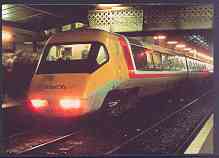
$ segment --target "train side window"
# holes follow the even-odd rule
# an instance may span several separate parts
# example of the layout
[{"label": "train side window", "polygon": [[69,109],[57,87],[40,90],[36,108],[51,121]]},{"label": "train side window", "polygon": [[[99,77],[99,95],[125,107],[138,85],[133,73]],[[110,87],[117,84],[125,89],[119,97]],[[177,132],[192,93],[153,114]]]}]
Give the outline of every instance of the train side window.
[{"label": "train side window", "polygon": [[194,60],[194,70],[197,71],[197,62],[198,61]]},{"label": "train side window", "polygon": [[153,70],[154,66],[153,61],[152,53],[148,51],[146,54],[147,54],[147,70]]},{"label": "train side window", "polygon": [[194,71],[194,63],[192,59],[191,59],[190,63],[191,71]]},{"label": "train side window", "polygon": [[161,58],[162,70],[169,70],[168,57],[166,54],[161,54]]},{"label": "train side window", "polygon": [[176,71],[177,71],[181,70],[180,63],[178,56],[175,56],[174,61],[174,66]]},{"label": "train side window", "polygon": [[194,64],[191,58],[190,63],[191,72],[192,71],[194,71]]},{"label": "train side window", "polygon": [[188,66],[190,71],[192,71],[192,64],[191,60],[187,58],[188,60]]},{"label": "train side window", "polygon": [[101,46],[98,53],[96,60],[99,65],[100,65],[107,61],[108,59],[108,55],[103,46]]},{"label": "train side window", "polygon": [[58,50],[56,46],[52,46],[50,49],[50,52],[46,59],[48,61],[56,61],[57,57],[57,52]]},{"label": "train side window", "polygon": [[187,70],[186,65],[186,61],[185,57],[181,56],[180,58],[181,62],[181,70]]},{"label": "train side window", "polygon": [[170,71],[174,71],[175,69],[174,63],[174,59],[175,57],[171,55],[168,55],[168,61],[169,69]]},{"label": "train side window", "polygon": [[135,63],[137,71],[138,70],[147,70],[147,53],[145,48],[134,45],[131,45],[131,47]]},{"label": "train side window", "polygon": [[154,70],[161,70],[161,54],[158,52],[154,52],[152,53],[154,64]]}]

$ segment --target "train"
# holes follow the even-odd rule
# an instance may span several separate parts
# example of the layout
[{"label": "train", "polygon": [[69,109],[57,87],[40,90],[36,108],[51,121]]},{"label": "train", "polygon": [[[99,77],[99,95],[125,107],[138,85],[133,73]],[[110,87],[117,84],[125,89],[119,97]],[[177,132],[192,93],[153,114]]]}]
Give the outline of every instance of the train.
[{"label": "train", "polygon": [[213,72],[212,57],[197,57],[189,56],[175,50],[161,47],[162,46],[142,42],[133,37],[128,37],[121,34],[95,29],[87,29],[89,28],[65,32],[61,32],[51,36],[46,43],[31,82],[27,95],[27,105],[37,114],[48,117],[77,117],[92,113],[101,109],[113,108],[120,106],[117,101],[124,97],[128,104],[130,98],[136,98],[143,96],[158,94],[177,85],[186,80],[190,79],[201,80],[210,76]]}]

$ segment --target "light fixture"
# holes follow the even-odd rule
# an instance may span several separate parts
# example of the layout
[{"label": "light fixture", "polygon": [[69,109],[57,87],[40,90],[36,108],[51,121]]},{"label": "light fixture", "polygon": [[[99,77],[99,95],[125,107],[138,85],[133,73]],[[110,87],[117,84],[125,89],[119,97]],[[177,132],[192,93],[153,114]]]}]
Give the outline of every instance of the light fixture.
[{"label": "light fixture", "polygon": [[104,9],[102,10],[108,9],[112,9],[112,8],[121,6],[121,4],[98,4],[97,7],[97,9]]},{"label": "light fixture", "polygon": [[168,41],[167,44],[171,45],[176,44],[179,42],[177,41]]},{"label": "light fixture", "polygon": [[12,33],[8,31],[2,31],[2,40],[3,42],[7,42],[12,41]]},{"label": "light fixture", "polygon": [[190,51],[192,49],[190,48],[184,48],[185,51]]},{"label": "light fixture", "polygon": [[185,48],[187,46],[184,44],[178,44],[177,43],[176,48]]},{"label": "light fixture", "polygon": [[166,36],[162,35],[157,35],[159,36],[154,36],[153,39],[157,40],[161,40],[166,39]]}]

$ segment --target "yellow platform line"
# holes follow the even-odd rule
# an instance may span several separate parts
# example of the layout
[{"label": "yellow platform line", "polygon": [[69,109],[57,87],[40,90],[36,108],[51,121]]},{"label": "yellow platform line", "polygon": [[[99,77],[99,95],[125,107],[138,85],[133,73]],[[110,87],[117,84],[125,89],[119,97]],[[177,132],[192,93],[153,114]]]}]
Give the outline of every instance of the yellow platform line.
[{"label": "yellow platform line", "polygon": [[[207,138],[211,131],[212,129],[213,131],[213,123],[214,123],[213,119],[214,115],[212,114],[208,120],[206,122],[203,127],[195,138],[189,146],[184,153],[185,154],[199,154]],[[212,144],[209,144],[213,146],[213,142]],[[205,153],[208,154],[210,153]]]}]

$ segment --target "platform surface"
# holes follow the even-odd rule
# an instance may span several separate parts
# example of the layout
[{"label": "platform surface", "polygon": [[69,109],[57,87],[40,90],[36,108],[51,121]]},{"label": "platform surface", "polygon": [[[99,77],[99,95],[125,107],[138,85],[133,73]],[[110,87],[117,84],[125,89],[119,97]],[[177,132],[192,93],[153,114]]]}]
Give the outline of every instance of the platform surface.
[{"label": "platform surface", "polygon": [[3,101],[2,107],[3,109],[8,108],[19,106],[25,105],[24,104],[24,99],[22,98],[16,99],[16,100],[9,97],[6,97]]},{"label": "platform surface", "polygon": [[214,120],[214,116],[213,113],[205,123],[203,127],[195,138],[186,150],[184,154],[213,154],[213,129]]}]

